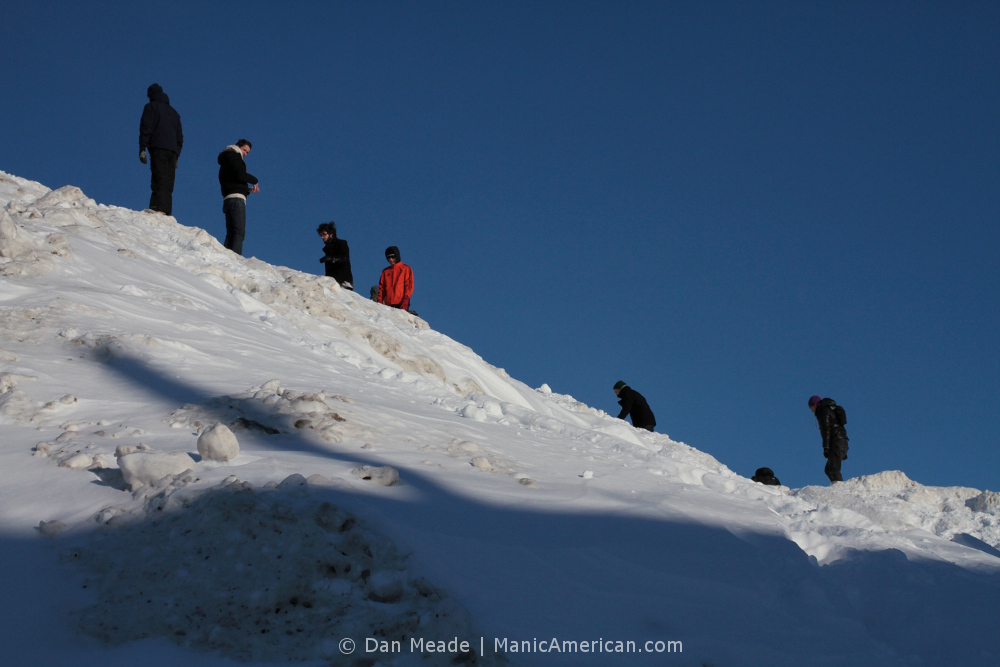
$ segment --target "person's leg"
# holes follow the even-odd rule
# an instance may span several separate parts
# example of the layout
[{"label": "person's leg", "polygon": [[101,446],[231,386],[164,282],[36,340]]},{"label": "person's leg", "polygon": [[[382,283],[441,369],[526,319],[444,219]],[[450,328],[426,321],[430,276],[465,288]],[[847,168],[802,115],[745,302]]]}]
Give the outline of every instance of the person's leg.
[{"label": "person's leg", "polygon": [[149,207],[151,210],[167,212],[165,208],[169,209],[169,203],[164,201],[164,196],[169,186],[172,188],[172,184],[168,186],[173,180],[167,175],[171,168],[170,158],[172,157],[172,152],[154,148],[149,149],[151,176],[151,195]]},{"label": "person's leg", "polygon": [[654,432],[654,426],[652,425],[647,425],[640,427],[650,432]]},{"label": "person's leg", "polygon": [[168,215],[172,215],[172,195],[174,188],[177,157],[172,153],[168,153],[165,178],[164,188],[161,194],[161,203],[163,208],[159,209]]},{"label": "person's leg", "polygon": [[824,471],[832,483],[835,482],[842,482],[841,465],[842,460],[838,453],[832,450],[827,460],[827,464]]},{"label": "person's leg", "polygon": [[172,216],[172,195],[175,177],[175,155],[170,151],[159,149],[149,148],[151,172],[151,188],[150,209],[164,213]]},{"label": "person's leg", "polygon": [[236,198],[224,199],[223,210],[226,217],[226,224],[227,234],[224,246],[237,254],[242,255],[242,247],[245,234],[245,203],[242,199]]}]

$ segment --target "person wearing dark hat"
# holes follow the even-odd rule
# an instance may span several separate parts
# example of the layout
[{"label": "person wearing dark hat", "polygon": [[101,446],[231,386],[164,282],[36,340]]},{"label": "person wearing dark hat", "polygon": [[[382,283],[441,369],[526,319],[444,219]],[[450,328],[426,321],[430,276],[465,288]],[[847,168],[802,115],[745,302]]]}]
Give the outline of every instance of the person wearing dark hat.
[{"label": "person wearing dark hat", "polygon": [[223,246],[242,256],[242,247],[245,236],[246,214],[246,199],[249,194],[260,192],[258,179],[246,170],[245,159],[253,147],[251,142],[245,139],[240,139],[233,145],[227,146],[218,156],[220,188],[224,199],[223,210],[225,215],[227,235]]},{"label": "person wearing dark hat", "polygon": [[824,471],[830,480],[830,484],[843,481],[841,470],[842,461],[847,458],[848,444],[848,438],[845,427],[846,423],[846,413],[843,407],[837,405],[833,399],[813,395],[808,402],[809,407],[815,415],[822,438],[823,451],[827,461]]},{"label": "person wearing dark hat", "polygon": [[316,231],[324,242],[324,255],[319,261],[325,264],[326,276],[332,277],[345,289],[353,291],[353,276],[351,267],[349,247],[347,241],[338,238],[335,222],[320,224]]},{"label": "person wearing dark hat", "polygon": [[637,428],[641,428],[653,432],[656,423],[654,415],[645,399],[641,394],[630,387],[623,381],[619,380],[612,388],[619,399],[619,404],[622,409],[617,418],[624,420],[626,416],[631,415],[632,425]]},{"label": "person wearing dark hat", "polygon": [[159,84],[154,83],[146,90],[149,101],[145,106],[140,121],[140,134],[139,138],[140,150],[139,159],[144,164],[150,163],[151,171],[151,195],[149,209],[167,215],[172,215],[172,194],[174,186],[176,168],[183,144],[182,126],[179,114],[170,106],[169,99]]},{"label": "person wearing dark hat", "polygon": [[399,250],[396,246],[390,246],[385,250],[385,255],[390,265],[381,272],[377,302],[408,311],[414,287],[413,272],[409,266],[401,262]]}]

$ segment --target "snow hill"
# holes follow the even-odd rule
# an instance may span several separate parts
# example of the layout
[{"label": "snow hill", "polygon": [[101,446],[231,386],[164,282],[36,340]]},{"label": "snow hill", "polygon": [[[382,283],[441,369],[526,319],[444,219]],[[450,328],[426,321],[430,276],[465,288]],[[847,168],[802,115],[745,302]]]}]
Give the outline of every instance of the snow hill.
[{"label": "snow hill", "polygon": [[246,662],[365,665],[1000,665],[1000,494],[973,489],[924,487],[894,470],[828,487],[764,487],[736,474],[712,457],[662,434],[650,434],[548,388],[530,388],[413,316],[375,304],[327,279],[235,256],[204,231],[162,216],[98,204],[71,185],[56,190],[0,172],[0,506],[5,665],[220,665]]}]

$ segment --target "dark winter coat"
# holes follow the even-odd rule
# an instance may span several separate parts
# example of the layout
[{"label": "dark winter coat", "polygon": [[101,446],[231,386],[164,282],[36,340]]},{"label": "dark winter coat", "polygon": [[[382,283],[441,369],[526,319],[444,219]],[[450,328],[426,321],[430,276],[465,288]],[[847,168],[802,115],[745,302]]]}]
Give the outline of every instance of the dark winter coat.
[{"label": "dark winter coat", "polygon": [[846,458],[848,447],[848,438],[845,427],[846,421],[846,414],[842,407],[838,406],[832,398],[824,398],[816,406],[815,415],[822,438],[822,443],[825,457],[835,452],[841,458]]},{"label": "dark winter coat", "polygon": [[324,246],[326,275],[334,278],[339,284],[348,283],[352,285],[354,281],[351,268],[349,247],[347,241],[333,236],[327,241]]},{"label": "dark winter coat", "polygon": [[258,184],[258,179],[246,171],[246,167],[241,150],[236,145],[230,145],[218,155],[219,173],[219,180],[223,197],[233,194],[249,195],[250,191],[248,184]]},{"label": "dark winter coat", "polygon": [[622,419],[630,415],[634,427],[641,428],[655,426],[656,423],[654,415],[649,407],[645,398],[638,392],[627,386],[621,388],[618,395],[620,404],[622,409],[617,418]]},{"label": "dark winter coat", "polygon": [[150,96],[150,102],[145,105],[141,118],[139,143],[141,151],[147,148],[167,150],[179,156],[183,145],[183,136],[180,115],[170,106],[168,96],[162,92],[152,92]]}]

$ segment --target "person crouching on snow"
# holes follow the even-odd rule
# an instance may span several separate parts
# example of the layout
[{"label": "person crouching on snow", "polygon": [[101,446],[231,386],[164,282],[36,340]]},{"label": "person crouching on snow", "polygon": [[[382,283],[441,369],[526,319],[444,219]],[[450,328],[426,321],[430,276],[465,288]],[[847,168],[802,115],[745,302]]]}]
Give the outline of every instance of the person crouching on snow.
[{"label": "person crouching on snow", "polygon": [[377,302],[404,310],[409,311],[410,301],[414,287],[413,272],[409,266],[401,262],[399,250],[396,246],[390,246],[385,250],[385,255],[390,265],[382,271],[378,288]]}]

